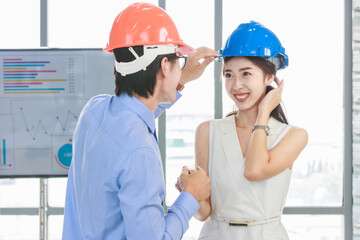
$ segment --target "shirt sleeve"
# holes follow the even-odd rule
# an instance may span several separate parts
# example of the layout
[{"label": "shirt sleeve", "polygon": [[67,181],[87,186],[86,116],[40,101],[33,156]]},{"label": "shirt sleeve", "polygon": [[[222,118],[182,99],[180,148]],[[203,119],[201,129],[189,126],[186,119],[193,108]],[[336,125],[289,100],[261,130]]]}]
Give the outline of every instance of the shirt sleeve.
[{"label": "shirt sleeve", "polygon": [[150,148],[143,148],[135,150],[130,153],[126,163],[121,168],[118,179],[119,190],[118,197],[122,214],[124,219],[126,236],[128,240],[146,239],[151,240],[169,239],[174,240],[180,239],[188,228],[188,222],[198,209],[199,205],[195,199],[188,192],[182,192],[174,203],[170,208],[167,215],[165,216],[162,204],[164,193],[164,185],[162,167],[160,160],[154,150]]},{"label": "shirt sleeve", "polygon": [[173,103],[165,104],[159,104],[157,108],[153,113],[155,117],[155,119],[159,117],[166,109],[168,109],[179,100],[181,96],[182,98],[182,94],[180,92],[176,91],[176,98],[174,102]]}]

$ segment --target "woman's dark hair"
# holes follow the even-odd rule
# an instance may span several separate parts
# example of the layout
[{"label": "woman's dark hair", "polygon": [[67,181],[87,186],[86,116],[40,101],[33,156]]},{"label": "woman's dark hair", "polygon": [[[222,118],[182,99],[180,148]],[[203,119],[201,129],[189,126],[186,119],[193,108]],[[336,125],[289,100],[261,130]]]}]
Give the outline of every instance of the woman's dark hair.
[{"label": "woman's dark hair", "polygon": [[[168,54],[166,55],[161,55],[157,56],[155,60],[151,64],[146,67],[146,71],[142,70],[138,72],[124,76],[117,72],[115,67],[114,69],[115,81],[115,92],[116,96],[120,96],[121,94],[125,93],[131,96],[135,93],[143,97],[148,98],[149,94],[152,96],[156,85],[156,76],[161,66],[161,62],[164,57],[167,57],[170,62],[176,61],[176,54]],[[130,52],[128,47],[123,48],[118,48],[113,50],[114,55],[117,62],[130,62],[135,60],[135,56]],[[132,47],[140,58],[143,54],[143,46],[136,46]]]},{"label": "woman's dark hair", "polygon": [[[246,58],[249,60],[263,71],[265,75],[272,75],[276,76],[276,72],[274,64],[261,57],[256,57],[248,56],[244,58]],[[288,124],[288,121],[283,110],[281,106],[281,104],[277,105],[270,114],[270,116],[283,123]],[[271,86],[267,86],[266,89],[265,95],[273,89],[275,89]],[[225,63],[235,57],[225,57],[224,60]],[[227,117],[236,114],[236,110],[226,115]]]}]

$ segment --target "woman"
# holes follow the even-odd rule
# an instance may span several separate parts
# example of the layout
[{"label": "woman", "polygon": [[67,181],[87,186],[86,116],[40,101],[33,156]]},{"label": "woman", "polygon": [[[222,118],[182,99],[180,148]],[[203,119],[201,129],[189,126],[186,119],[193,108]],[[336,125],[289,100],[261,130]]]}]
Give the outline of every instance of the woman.
[{"label": "woman", "polygon": [[[276,76],[276,70],[285,68],[288,64],[288,59],[284,49],[275,34],[257,22],[251,22],[240,25],[227,40],[224,49],[219,51],[224,59],[223,74],[227,93],[238,109],[223,119],[204,122],[198,126],[195,139],[195,152],[196,164],[206,170],[211,180],[211,197],[200,203],[200,208],[195,216],[202,221],[206,221],[201,232],[199,239],[215,239],[228,240],[241,239],[252,240],[289,239],[280,219],[283,210],[289,185],[293,163],[306,145],[308,139],[307,132],[303,129],[290,126],[280,105],[284,82],[279,80]],[[269,85],[273,82],[277,83],[276,89]]]}]

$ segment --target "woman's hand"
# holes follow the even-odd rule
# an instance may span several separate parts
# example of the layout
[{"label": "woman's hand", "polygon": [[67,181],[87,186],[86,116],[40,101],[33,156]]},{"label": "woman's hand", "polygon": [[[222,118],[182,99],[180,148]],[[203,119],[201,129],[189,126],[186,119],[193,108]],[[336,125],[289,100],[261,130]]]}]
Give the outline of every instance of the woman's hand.
[{"label": "woman's hand", "polygon": [[180,192],[182,192],[182,187],[180,181],[180,176],[179,178],[178,176],[177,181],[175,185],[175,188]]},{"label": "woman's hand", "polygon": [[265,95],[259,106],[259,114],[261,113],[270,116],[270,113],[281,103],[282,99],[282,94],[284,86],[284,80],[282,80],[280,81],[276,76],[274,80],[278,87],[271,90]]},{"label": "woman's hand", "polygon": [[[175,185],[175,188],[180,192],[182,192],[183,188],[181,184],[181,177],[180,179],[181,174],[177,179],[177,181]],[[187,172],[189,175],[195,172],[193,169],[188,169]]]}]

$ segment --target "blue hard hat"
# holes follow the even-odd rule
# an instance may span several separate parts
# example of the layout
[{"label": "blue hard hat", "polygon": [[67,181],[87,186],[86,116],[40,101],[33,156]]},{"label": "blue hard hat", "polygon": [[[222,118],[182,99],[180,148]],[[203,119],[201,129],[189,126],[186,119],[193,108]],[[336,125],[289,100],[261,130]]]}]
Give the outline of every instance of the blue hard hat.
[{"label": "blue hard hat", "polygon": [[225,44],[224,48],[219,51],[222,57],[241,56],[253,56],[264,57],[275,65],[276,70],[286,68],[288,65],[288,57],[285,53],[285,48],[282,46],[280,41],[273,32],[266,28],[258,22],[251,21],[250,23],[244,23],[239,25],[232,33],[227,40]]}]

